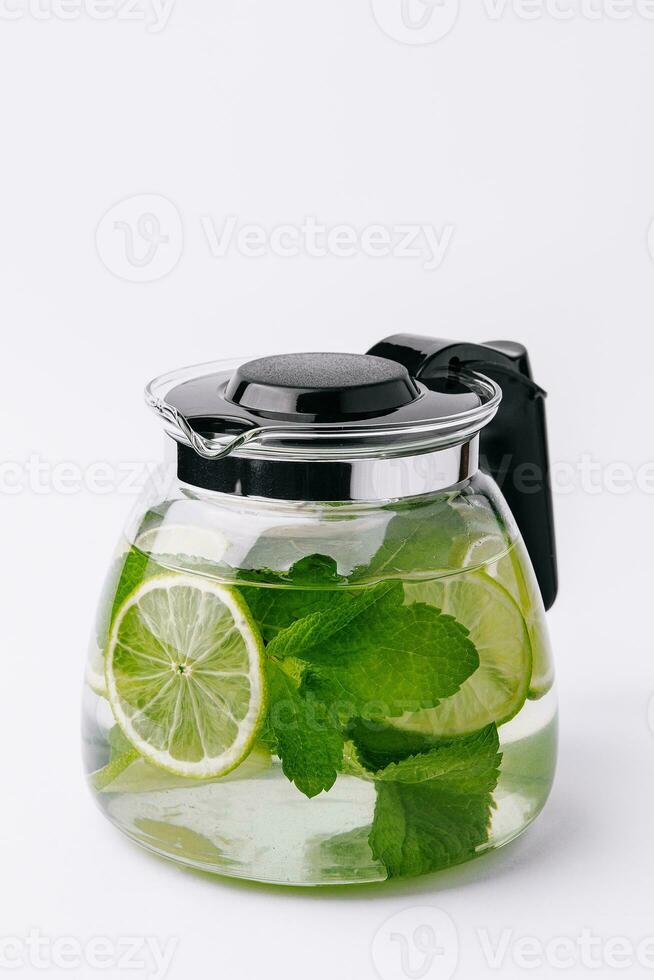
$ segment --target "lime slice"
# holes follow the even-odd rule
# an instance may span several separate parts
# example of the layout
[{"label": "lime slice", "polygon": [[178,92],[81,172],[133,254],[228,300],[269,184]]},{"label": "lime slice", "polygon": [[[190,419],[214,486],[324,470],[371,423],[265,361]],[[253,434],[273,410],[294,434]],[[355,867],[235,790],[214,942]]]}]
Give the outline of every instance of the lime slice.
[{"label": "lime slice", "polygon": [[103,653],[98,646],[96,642],[92,640],[88,655],[85,671],[85,682],[96,695],[106,698],[107,694],[106,684],[104,670],[104,658]]},{"label": "lime slice", "polygon": [[539,700],[550,691],[554,683],[554,674],[553,659],[548,632],[540,620],[528,623],[533,653],[533,669],[531,682],[528,694],[530,700]]},{"label": "lime slice", "polygon": [[[186,777],[174,775],[153,765],[139,755],[136,750],[132,749],[119,756],[102,769],[91,774],[90,778],[94,787],[99,791],[115,793],[141,793],[154,792],[171,789],[192,789],[195,784]],[[257,778],[270,770],[272,763],[271,753],[263,746],[255,743],[249,754],[241,764],[224,776],[218,778],[221,784],[242,779]]]},{"label": "lime slice", "polygon": [[554,681],[554,663],[547,625],[545,621],[545,612],[538,585],[533,574],[525,574],[524,563],[529,561],[525,553],[522,558],[515,547],[487,571],[491,576],[517,597],[520,606],[524,612],[532,650],[532,676],[528,696],[530,700],[539,700],[552,688]]},{"label": "lime slice", "polygon": [[158,576],[141,583],[127,598],[114,619],[105,659],[108,696],[115,718],[127,739],[150,762],[177,775],[205,779],[224,775],[239,765],[248,754],[264,715],[263,642],[244,602],[233,590],[207,579],[181,573]]},{"label": "lime slice", "polygon": [[514,544],[511,548],[499,532],[488,527],[483,531],[481,522],[478,536],[470,540],[462,540],[454,552],[454,560],[460,568],[481,568],[508,591],[518,604],[525,618],[532,651],[532,676],[528,696],[530,700],[538,700],[550,690],[554,682],[554,663],[542,600],[524,545]]},{"label": "lime slice", "polygon": [[411,594],[413,601],[426,602],[453,616],[470,631],[470,637],[479,654],[480,666],[465,682],[457,693],[443,701],[438,707],[403,716],[399,723],[402,728],[436,735],[453,736],[474,732],[493,722],[500,725],[508,721],[518,713],[527,698],[532,668],[531,648],[525,621],[518,606],[506,590],[483,573],[469,573],[465,576],[412,586]]}]

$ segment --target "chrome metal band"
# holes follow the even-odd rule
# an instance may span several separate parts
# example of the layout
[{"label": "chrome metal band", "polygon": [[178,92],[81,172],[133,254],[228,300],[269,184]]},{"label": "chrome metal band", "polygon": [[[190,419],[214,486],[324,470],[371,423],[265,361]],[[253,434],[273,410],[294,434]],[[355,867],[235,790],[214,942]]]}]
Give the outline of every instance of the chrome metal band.
[{"label": "chrome metal band", "polygon": [[479,463],[479,436],[475,436],[471,441],[417,456],[381,459],[369,459],[352,462],[349,500],[376,501],[416,496],[449,488],[467,480],[477,471]]},{"label": "chrome metal band", "polygon": [[414,456],[367,458],[339,461],[284,461],[233,455],[217,460],[203,459],[190,447],[178,442],[178,479],[195,487],[243,496],[283,500],[299,500],[321,502],[349,501],[376,502],[417,496],[451,488],[473,476],[477,471],[479,463],[479,436],[475,435],[469,441]]}]

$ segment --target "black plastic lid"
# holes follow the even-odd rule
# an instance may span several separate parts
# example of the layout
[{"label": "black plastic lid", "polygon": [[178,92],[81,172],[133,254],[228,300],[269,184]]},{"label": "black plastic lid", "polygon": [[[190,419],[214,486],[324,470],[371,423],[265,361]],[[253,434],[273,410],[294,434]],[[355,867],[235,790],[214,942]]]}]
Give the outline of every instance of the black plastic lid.
[{"label": "black plastic lid", "polygon": [[266,428],[280,423],[329,425],[370,424],[379,419],[380,423],[408,423],[459,415],[477,408],[482,403],[479,395],[455,375],[447,372],[427,384],[414,380],[406,366],[388,358],[370,355],[333,353],[300,353],[263,357],[238,365],[230,371],[223,370],[191,377],[170,388],[165,395],[165,402],[185,417],[194,430],[205,435],[243,431],[253,427]]},{"label": "black plastic lid", "polygon": [[419,397],[420,391],[405,366],[385,358],[368,355],[344,353],[295,353],[260,358],[239,366],[226,387],[225,396],[228,401],[264,416],[305,421],[307,416],[314,420],[341,421],[379,416],[411,403]]}]

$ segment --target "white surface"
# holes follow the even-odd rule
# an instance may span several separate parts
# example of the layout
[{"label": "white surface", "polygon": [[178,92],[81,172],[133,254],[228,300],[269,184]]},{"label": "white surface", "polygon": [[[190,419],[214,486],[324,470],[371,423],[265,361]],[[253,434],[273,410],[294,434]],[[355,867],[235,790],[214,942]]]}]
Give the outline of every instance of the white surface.
[{"label": "white surface", "polygon": [[[154,461],[162,450],[158,428],[141,403],[142,384],[159,371],[220,356],[277,349],[360,349],[398,329],[470,339],[513,338],[528,345],[539,381],[548,389],[552,456],[562,463],[626,464],[634,470],[653,459],[651,374],[654,361],[654,265],[646,243],[654,209],[652,111],[654,22],[625,4],[604,4],[598,21],[576,2],[572,19],[488,17],[489,4],[467,4],[449,34],[432,44],[400,43],[430,38],[398,25],[398,0],[375,0],[378,24],[366,0],[178,1],[164,30],[150,34],[141,21],[77,19],[0,18],[2,220],[0,224],[3,461],[70,464],[68,492],[51,468],[41,488],[24,478],[21,493],[7,493],[7,468],[1,502],[3,629],[0,713],[2,768],[0,935],[23,941],[31,928],[48,937],[178,940],[168,978],[368,980],[379,966],[383,979],[450,976],[459,951],[456,978],[557,974],[554,963],[526,972],[513,941],[528,935],[545,944],[557,937],[641,940],[652,934],[654,739],[647,720],[652,688],[652,495],[632,484],[625,493],[585,490],[579,477],[556,499],[562,587],[550,620],[558,663],[562,716],[560,767],[551,803],[531,832],[505,851],[438,878],[376,890],[311,893],[274,891],[189,875],[128,845],[96,812],[80,776],[78,720],[84,650],[102,577],[134,494],[80,490],[75,473],[95,462]],[[436,228],[446,255],[435,271],[414,258],[211,255],[201,222],[209,214],[219,232],[228,215],[269,231],[310,217],[362,231],[372,225],[426,224]],[[129,264],[113,221],[134,221],[146,203],[127,204],[102,223],[111,206],[135,195],[152,195],[169,244],[149,264]],[[446,951],[430,965],[415,948],[402,969],[400,939],[432,921]],[[512,940],[500,972],[485,959],[479,930]],[[50,975],[118,977],[120,969],[57,969],[51,950],[44,953]],[[42,975],[23,945],[1,948],[24,959],[14,976]],[[648,975],[635,956],[626,976]],[[588,972],[578,954],[568,976]],[[598,978],[619,972],[606,964],[593,972]],[[418,908],[386,927],[388,916]],[[437,17],[455,13],[450,0]]]}]

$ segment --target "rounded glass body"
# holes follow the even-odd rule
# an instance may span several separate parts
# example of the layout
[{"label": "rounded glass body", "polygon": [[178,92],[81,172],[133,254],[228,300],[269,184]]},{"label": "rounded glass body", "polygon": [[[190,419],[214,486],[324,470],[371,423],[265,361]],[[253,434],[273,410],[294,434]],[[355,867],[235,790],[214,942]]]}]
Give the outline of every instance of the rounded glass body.
[{"label": "rounded glass body", "polygon": [[[199,490],[172,480],[164,493],[161,468],[143,494],[113,560],[90,645],[84,692],[83,733],[85,762],[92,793],[109,820],[140,845],[188,866],[229,876],[294,885],[367,882],[418,875],[461,863],[514,839],[539,814],[551,789],[556,757],[557,721],[552,662],[541,598],[528,555],[496,484],[481,473],[453,489],[410,499],[373,503],[296,503],[246,498]],[[165,716],[156,687],[163,661],[170,659],[168,685],[193,683],[193,671],[219,639],[199,642],[203,618],[180,604],[167,623],[183,647],[192,625],[200,657],[158,634],[156,624],[145,623],[160,649],[153,654],[154,675],[125,660],[127,609],[148,583],[156,590],[179,582],[191,597],[195,585],[243,610],[230,634],[244,637],[251,664],[238,695],[258,704],[246,718],[224,704],[217,670],[213,697],[197,675],[195,693]],[[235,725],[250,726],[227,771],[218,776],[184,770],[185,761],[201,758],[202,732],[224,712],[236,713]],[[166,746],[166,767],[125,721],[126,713],[146,738]],[[123,659],[120,684],[112,674],[121,642]]]}]

